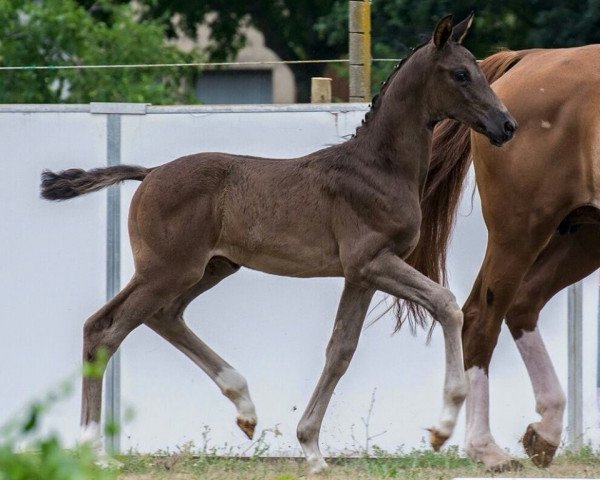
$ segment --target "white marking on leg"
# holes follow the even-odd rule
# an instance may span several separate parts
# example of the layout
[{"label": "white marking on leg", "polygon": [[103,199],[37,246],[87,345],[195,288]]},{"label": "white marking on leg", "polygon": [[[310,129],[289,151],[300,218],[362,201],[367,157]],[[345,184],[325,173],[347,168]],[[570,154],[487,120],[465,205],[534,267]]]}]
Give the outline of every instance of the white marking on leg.
[{"label": "white marking on leg", "polygon": [[530,332],[524,331],[521,336],[515,341],[528,372],[533,388],[536,401],[536,410],[542,417],[541,421],[533,425],[536,432],[548,442],[554,445],[559,445],[563,427],[563,417],[566,403],[566,399],[557,376],[538,329]]},{"label": "white marking on leg", "polygon": [[319,451],[317,454],[311,454],[306,448],[304,451],[308,465],[308,474],[316,474],[320,473],[324,471],[328,468],[328,465],[322,456]]},{"label": "white marking on leg", "polygon": [[439,426],[437,430],[444,436],[450,437],[455,427],[458,415],[466,397],[468,389],[468,385],[465,375],[462,348],[461,331],[463,323],[463,316],[462,312],[457,305],[449,320],[442,324],[444,332],[446,355],[446,375],[444,387],[444,392],[443,407]]},{"label": "white marking on leg", "polygon": [[319,436],[320,424],[315,424],[314,419],[312,418],[304,418],[304,415],[298,426],[298,438],[306,459],[308,466],[308,473],[313,474],[324,471],[328,466],[324,459],[319,447]]},{"label": "white marking on leg", "polygon": [[89,444],[95,456],[95,463],[102,468],[115,467],[121,466],[121,463],[113,459],[109,456],[104,448],[100,425],[95,422],[90,422],[89,424],[81,426],[79,442]]},{"label": "white marking on leg", "polygon": [[490,430],[489,423],[489,388],[488,377],[482,368],[478,367],[473,367],[467,370],[467,375],[470,385],[470,392],[467,400],[466,415],[467,428],[466,435],[466,443],[468,451],[473,448],[477,449],[477,446],[484,446],[489,440],[493,441]]},{"label": "white marking on leg", "polygon": [[226,397],[228,397],[234,404],[237,410],[239,419],[256,424],[257,419],[254,405],[250,396],[247,382],[244,377],[231,367],[226,367],[219,372],[215,379],[216,383]]},{"label": "white marking on leg", "polygon": [[467,398],[466,413],[467,430],[466,431],[466,450],[469,457],[474,460],[484,463],[487,468],[493,468],[505,462],[510,462],[513,458],[498,446],[490,431],[489,418],[489,383],[488,376],[482,368],[478,367],[473,367],[466,371],[470,386],[469,393]]},{"label": "white marking on leg", "polygon": [[96,451],[96,447],[102,447],[100,428],[99,424],[95,422],[90,422],[89,424],[81,426],[80,435],[80,443],[88,443],[93,446]]}]

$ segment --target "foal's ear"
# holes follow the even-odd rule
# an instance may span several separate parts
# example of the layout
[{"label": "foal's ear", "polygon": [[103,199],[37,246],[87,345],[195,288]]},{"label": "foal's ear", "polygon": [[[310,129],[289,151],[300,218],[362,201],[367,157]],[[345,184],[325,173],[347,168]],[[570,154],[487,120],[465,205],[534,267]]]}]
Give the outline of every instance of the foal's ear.
[{"label": "foal's ear", "polygon": [[438,49],[443,47],[451,36],[453,25],[452,16],[451,14],[442,18],[437,24],[434,31],[432,39],[433,39],[433,42]]},{"label": "foal's ear", "polygon": [[452,34],[452,38],[456,43],[461,44],[463,40],[467,34],[473,22],[474,12],[471,12],[469,16],[455,26],[454,26]]}]

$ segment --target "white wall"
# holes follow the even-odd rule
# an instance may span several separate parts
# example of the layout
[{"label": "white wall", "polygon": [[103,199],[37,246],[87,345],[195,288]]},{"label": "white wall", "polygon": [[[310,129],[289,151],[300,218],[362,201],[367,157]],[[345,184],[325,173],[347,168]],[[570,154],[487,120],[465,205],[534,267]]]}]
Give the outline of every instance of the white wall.
[{"label": "white wall", "polygon": [[[84,319],[103,304],[105,281],[105,193],[98,193],[60,204],[51,204],[38,199],[39,172],[44,168],[92,167],[106,164],[105,116],[83,113],[1,114],[0,119],[0,148],[8,181],[0,192],[5,221],[0,233],[0,250],[2,257],[0,320],[5,327],[0,337],[1,384],[0,424],[21,405],[76,370],[80,362],[81,329]],[[265,434],[273,452],[299,453],[294,431],[322,368],[325,349],[341,289],[340,279],[289,279],[243,270],[200,297],[187,311],[188,323],[204,340],[247,377],[259,417],[258,431],[278,427],[282,435]],[[337,388],[323,426],[322,443],[325,450],[336,452],[361,448],[365,438],[361,418],[367,415],[373,391],[376,395],[370,427],[371,434],[384,433],[373,442],[390,451],[424,446],[425,429],[436,421],[440,410],[443,375],[441,329],[437,328],[430,346],[426,346],[423,331],[414,339],[407,329],[392,337],[393,321],[387,316],[365,331],[350,369]],[[235,427],[233,406],[194,364],[145,327],[138,328],[125,342],[122,349],[122,403],[135,409],[135,418],[124,426],[123,448],[150,451],[175,447],[189,441],[202,446],[204,425],[209,427],[209,445],[240,454],[252,446]],[[262,114],[249,109],[234,113],[155,113],[122,117],[122,163],[157,165],[185,154],[202,151],[220,151],[286,158],[300,155],[340,141],[358,125],[364,112],[291,112],[270,108]],[[528,423],[537,419],[528,378],[510,336],[503,330],[492,366],[492,426],[498,442],[520,454],[518,441]],[[477,196],[471,213],[469,188],[463,202],[450,257],[451,287],[461,302],[466,298],[483,256],[485,237]],[[597,285],[595,279],[587,279],[584,292],[584,422],[588,439],[598,442],[596,394]],[[541,329],[565,388],[567,373],[566,330],[566,294],[555,297],[542,314]],[[48,420],[69,439],[74,439],[79,416],[78,395],[66,403]],[[133,273],[126,231],[126,211],[137,182],[129,182],[122,187],[122,284]],[[464,430],[462,423],[450,443],[461,444]]]},{"label": "white wall", "polygon": [[[0,210],[2,214],[0,239],[0,425],[31,399],[38,397],[78,370],[81,363],[81,334],[83,321],[105,298],[105,258],[106,205],[105,194],[83,197],[56,206],[39,198],[40,174],[43,168],[64,169],[74,166],[91,168],[105,163],[105,118],[84,113],[0,113],[0,154],[3,172],[2,186],[0,190]],[[79,398],[74,396],[58,408],[50,422],[70,439],[78,433]]]}]

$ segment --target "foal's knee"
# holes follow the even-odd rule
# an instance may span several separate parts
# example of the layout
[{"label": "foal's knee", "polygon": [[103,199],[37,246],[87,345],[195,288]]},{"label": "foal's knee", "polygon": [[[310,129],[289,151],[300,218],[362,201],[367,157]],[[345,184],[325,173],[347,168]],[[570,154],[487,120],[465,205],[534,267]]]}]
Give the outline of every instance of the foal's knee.
[{"label": "foal's knee", "polygon": [[455,405],[462,405],[466,398],[469,390],[469,386],[468,382],[465,378],[451,385],[447,393],[447,400]]},{"label": "foal's knee", "polygon": [[520,301],[518,303],[514,303],[506,314],[506,323],[514,339],[517,340],[521,337],[524,331],[532,331],[536,328],[539,316],[539,313],[543,305],[538,306],[537,304],[532,303],[528,305],[524,302]]},{"label": "foal's knee", "polygon": [[452,327],[462,329],[463,325],[463,313],[456,300],[455,296],[448,290],[445,289],[437,295],[435,300],[436,310],[436,319],[441,323],[443,327]]}]

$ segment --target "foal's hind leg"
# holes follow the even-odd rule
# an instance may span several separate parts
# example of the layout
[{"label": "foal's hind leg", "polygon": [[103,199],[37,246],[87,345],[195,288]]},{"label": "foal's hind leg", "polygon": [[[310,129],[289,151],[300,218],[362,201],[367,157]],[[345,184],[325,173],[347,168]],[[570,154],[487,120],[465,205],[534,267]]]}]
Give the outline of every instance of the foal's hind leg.
[{"label": "foal's hind leg", "polygon": [[600,266],[600,227],[596,225],[580,225],[575,233],[564,235],[555,235],[539,256],[526,277],[506,317],[506,322],[516,343],[530,376],[536,400],[536,411],[542,416],[540,421],[529,425],[523,438],[523,445],[527,454],[538,467],[546,467],[551,463],[561,438],[566,400],[553,366],[537,326],[540,310],[557,292],[588,275]]},{"label": "foal's hind leg", "polygon": [[300,443],[309,464],[309,472],[316,473],[327,467],[319,448],[319,434],[324,415],[336,385],[347,369],[357,346],[362,327],[374,290],[367,289],[346,283],[343,291],[335,321],[333,332],[326,351],[326,364],[308,405],[298,425],[297,434]]},{"label": "foal's hind leg", "polygon": [[250,396],[246,380],[242,376],[190,330],[185,323],[182,316],[183,312],[189,303],[200,294],[211,288],[228,276],[237,271],[240,267],[225,259],[216,257],[212,259],[207,266],[203,278],[187,292],[180,297],[174,300],[170,306],[164,309],[145,322],[147,326],[163,337],[188,357],[206,373],[235,405],[237,412],[237,424],[248,437],[252,439],[257,421],[255,408]]},{"label": "foal's hind leg", "polygon": [[[161,307],[167,290],[159,285],[143,281],[135,276],[126,287],[102,308],[85,322],[83,333],[83,362],[92,362],[96,360],[99,349],[105,349],[110,359],[127,335]],[[82,387],[81,428],[83,440],[92,441],[96,449],[101,451],[100,438],[100,428],[103,372],[100,376],[91,377],[87,376],[83,378]]]}]

